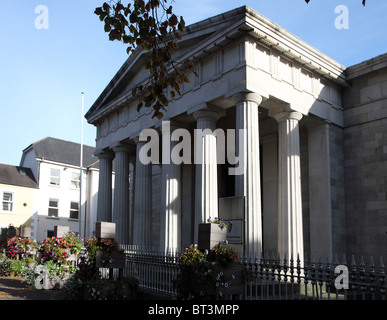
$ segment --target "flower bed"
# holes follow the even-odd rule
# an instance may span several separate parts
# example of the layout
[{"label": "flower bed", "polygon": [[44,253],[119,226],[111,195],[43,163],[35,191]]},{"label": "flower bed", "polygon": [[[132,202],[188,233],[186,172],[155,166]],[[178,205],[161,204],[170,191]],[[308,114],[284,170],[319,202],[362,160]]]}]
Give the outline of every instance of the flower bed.
[{"label": "flower bed", "polygon": [[66,264],[71,253],[77,255],[81,250],[82,246],[82,242],[76,234],[69,232],[64,237],[60,238],[53,237],[45,239],[39,250],[40,255],[43,262],[49,261],[53,261],[55,263]]},{"label": "flower bed", "polygon": [[34,240],[27,238],[17,237],[13,237],[8,239],[7,238],[6,254],[8,258],[13,259],[20,259],[29,258],[33,257],[36,253],[36,250],[38,246],[36,240]]},{"label": "flower bed", "polygon": [[86,241],[85,246],[87,252],[90,260],[95,260],[97,251],[102,251],[107,253],[122,252],[123,252],[119,244],[116,240],[112,239],[108,239],[93,237],[91,237]]},{"label": "flower bed", "polygon": [[236,294],[240,292],[242,288],[242,283],[244,270],[239,263],[240,257],[238,253],[230,246],[223,244],[219,244],[211,251],[201,251],[196,247],[191,245],[184,253],[180,255],[179,259],[180,273],[174,284],[176,285],[179,299],[187,299],[191,294],[196,298],[210,297],[220,299],[225,295]]},{"label": "flower bed", "polygon": [[87,300],[135,300],[137,294],[138,286],[138,282],[135,278],[127,277],[120,280],[111,280],[101,279],[94,281],[90,281],[85,283],[83,299]]}]

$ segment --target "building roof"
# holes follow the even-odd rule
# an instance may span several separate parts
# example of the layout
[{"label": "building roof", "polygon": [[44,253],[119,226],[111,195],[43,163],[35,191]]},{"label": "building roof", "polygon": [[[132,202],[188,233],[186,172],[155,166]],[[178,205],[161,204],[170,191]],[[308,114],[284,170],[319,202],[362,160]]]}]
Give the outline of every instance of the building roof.
[{"label": "building roof", "polygon": [[8,165],[4,164],[0,164],[0,184],[19,186],[31,188],[38,188],[38,185],[30,168]]},{"label": "building roof", "polygon": [[362,76],[367,74],[371,72],[377,71],[384,68],[387,68],[387,53],[386,53],[364,61],[348,68],[346,69],[347,77],[350,81],[354,78]]},{"label": "building roof", "polygon": [[[34,150],[37,159],[46,160],[69,165],[76,166],[80,166],[80,144],[75,142],[67,141],[51,137],[47,137],[43,139],[33,143],[22,152],[25,153],[32,149]],[[89,167],[98,168],[98,158],[94,156],[95,148],[90,146],[83,145],[83,167]]]}]

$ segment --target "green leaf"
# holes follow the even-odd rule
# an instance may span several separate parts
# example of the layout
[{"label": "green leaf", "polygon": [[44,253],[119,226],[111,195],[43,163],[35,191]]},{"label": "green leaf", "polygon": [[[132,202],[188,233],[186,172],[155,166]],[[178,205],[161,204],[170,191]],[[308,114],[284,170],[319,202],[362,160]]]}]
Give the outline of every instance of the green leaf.
[{"label": "green leaf", "polygon": [[110,32],[111,30],[111,25],[109,23],[105,22],[104,31],[106,32]]},{"label": "green leaf", "polygon": [[171,26],[175,26],[178,22],[178,20],[176,16],[176,15],[173,14],[169,19],[168,22],[169,20],[169,25]]},{"label": "green leaf", "polygon": [[96,15],[101,15],[103,12],[102,7],[97,7],[94,12]]},{"label": "green leaf", "polygon": [[108,3],[104,2],[102,8],[105,10],[103,11],[109,12],[111,7],[110,6]]},{"label": "green leaf", "polygon": [[161,120],[163,118],[163,114],[164,113],[158,112],[157,111],[156,116],[158,119],[159,120]]},{"label": "green leaf", "polygon": [[152,47],[149,43],[145,42],[143,45],[144,49],[148,51],[149,51],[153,48]]}]

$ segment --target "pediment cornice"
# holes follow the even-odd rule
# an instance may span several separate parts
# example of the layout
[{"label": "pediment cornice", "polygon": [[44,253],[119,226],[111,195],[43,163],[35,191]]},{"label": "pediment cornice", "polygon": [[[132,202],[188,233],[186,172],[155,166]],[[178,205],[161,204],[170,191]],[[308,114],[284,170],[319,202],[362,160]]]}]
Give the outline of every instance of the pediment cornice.
[{"label": "pediment cornice", "polygon": [[[278,54],[298,63],[307,69],[341,86],[347,86],[345,72],[346,68],[329,57],[247,6],[244,6],[217,16],[198,22],[187,27],[183,34],[182,39],[179,43],[179,49],[175,54],[176,61],[183,61],[189,59],[196,61],[203,60],[213,52],[235,40],[244,36],[250,37],[270,48]],[[90,123],[96,123],[110,113],[129,103],[136,97],[131,96],[130,82],[136,74],[140,72],[143,67],[147,52],[141,50],[134,56],[130,56],[116,74],[85,116]]]}]

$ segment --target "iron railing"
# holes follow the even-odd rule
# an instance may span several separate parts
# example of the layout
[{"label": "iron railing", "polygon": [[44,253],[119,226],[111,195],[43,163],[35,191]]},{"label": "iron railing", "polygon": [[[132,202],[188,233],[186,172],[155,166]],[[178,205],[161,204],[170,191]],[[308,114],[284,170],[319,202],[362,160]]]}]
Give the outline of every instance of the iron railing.
[{"label": "iron railing", "polygon": [[[358,263],[353,255],[350,262],[348,264],[344,255],[340,263],[336,255],[332,262],[328,259],[324,261],[320,258],[316,261],[313,257],[309,260],[289,259],[266,255],[259,258],[242,258],[239,263],[248,271],[249,279],[242,287],[240,295],[227,296],[228,299],[251,300],[386,300],[386,292],[387,288],[384,261],[381,257],[376,266],[372,257],[367,265],[363,256]],[[131,245],[123,245],[126,255],[126,263],[124,274],[138,279],[140,288],[168,296],[177,296],[177,291],[173,284],[179,273],[178,260],[180,253],[172,250],[161,250],[157,248],[141,248]]]}]

